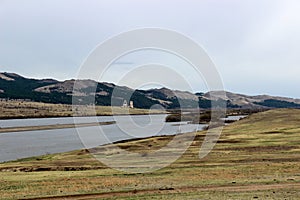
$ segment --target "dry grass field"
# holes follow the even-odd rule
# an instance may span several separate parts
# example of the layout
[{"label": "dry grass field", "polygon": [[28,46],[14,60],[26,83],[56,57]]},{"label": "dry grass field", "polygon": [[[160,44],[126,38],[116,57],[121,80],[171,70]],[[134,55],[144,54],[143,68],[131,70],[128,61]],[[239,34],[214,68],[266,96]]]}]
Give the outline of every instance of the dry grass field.
[{"label": "dry grass field", "polygon": [[[167,167],[151,173],[141,174],[129,174],[111,169],[100,163],[91,156],[87,150],[81,150],[58,154],[29,158],[0,164],[0,199],[112,199],[168,199],[172,200],[181,199],[299,199],[300,195],[300,110],[283,109],[254,114],[242,120],[225,127],[220,139],[212,152],[206,157],[200,160],[198,156],[200,146],[206,132],[198,132],[194,142],[181,158],[174,163]],[[120,147],[129,151],[142,152],[153,151],[171,141],[172,136],[156,137],[120,143]],[[96,152],[104,148],[109,148],[109,146],[104,146],[92,150]]]},{"label": "dry grass field", "polygon": [[[165,113],[164,111],[160,110],[133,109],[129,109],[120,107],[114,107],[112,112],[112,107],[106,106],[94,106],[96,107],[88,106],[79,106],[73,110],[72,105],[58,104],[51,104],[34,102],[18,101],[0,101],[0,119],[19,118],[32,118],[55,117],[69,117],[74,115],[80,116],[99,115],[103,115],[122,114],[153,114],[158,114]],[[78,114],[76,111],[77,109],[81,111]]]}]

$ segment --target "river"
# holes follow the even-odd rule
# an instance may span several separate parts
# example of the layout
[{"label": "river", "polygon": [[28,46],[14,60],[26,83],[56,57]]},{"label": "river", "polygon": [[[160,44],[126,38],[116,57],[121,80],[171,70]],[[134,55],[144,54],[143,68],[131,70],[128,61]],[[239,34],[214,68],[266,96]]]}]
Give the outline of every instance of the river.
[{"label": "river", "polygon": [[[189,124],[186,122],[164,123],[166,115],[133,115],[131,116],[119,116],[115,117],[111,116],[87,117],[79,117],[75,118],[75,123],[103,122],[110,121],[116,121],[116,124],[106,125],[99,127],[95,126],[91,127],[59,129],[38,131],[14,132],[0,134],[0,162],[9,161],[29,157],[55,153],[65,152],[85,148],[90,148],[109,143],[107,141],[113,142],[136,138],[141,138],[162,135],[172,135],[178,133],[184,133],[202,129],[204,125]],[[12,127],[35,126],[62,124],[67,124],[74,123],[74,119],[69,117],[67,118],[16,119],[8,120],[0,120],[0,128]]]}]

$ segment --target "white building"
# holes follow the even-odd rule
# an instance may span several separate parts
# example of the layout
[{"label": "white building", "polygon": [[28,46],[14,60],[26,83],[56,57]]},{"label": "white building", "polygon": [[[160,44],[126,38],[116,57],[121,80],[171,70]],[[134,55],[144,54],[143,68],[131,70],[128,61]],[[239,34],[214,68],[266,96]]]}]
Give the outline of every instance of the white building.
[{"label": "white building", "polygon": [[134,107],[133,101],[130,101],[129,107],[131,108],[135,108]]},{"label": "white building", "polygon": [[124,100],[122,107],[128,107],[128,105],[126,100]]}]

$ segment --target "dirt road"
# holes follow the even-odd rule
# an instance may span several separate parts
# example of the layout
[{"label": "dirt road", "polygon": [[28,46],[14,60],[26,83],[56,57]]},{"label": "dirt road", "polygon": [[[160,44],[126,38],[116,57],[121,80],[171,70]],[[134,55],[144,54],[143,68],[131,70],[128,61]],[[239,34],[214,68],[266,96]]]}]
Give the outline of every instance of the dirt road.
[{"label": "dirt road", "polygon": [[185,192],[205,192],[214,191],[237,192],[258,191],[271,190],[275,190],[289,188],[300,189],[300,183],[284,183],[282,184],[274,184],[262,185],[256,184],[252,185],[220,186],[215,186],[193,187],[171,188],[150,189],[148,190],[136,190],[120,192],[113,192],[93,194],[86,194],[68,195],[64,196],[48,197],[33,198],[30,200],[59,200],[74,199],[83,200],[100,198],[121,197],[128,197],[134,195],[142,195],[169,194],[173,194]]}]

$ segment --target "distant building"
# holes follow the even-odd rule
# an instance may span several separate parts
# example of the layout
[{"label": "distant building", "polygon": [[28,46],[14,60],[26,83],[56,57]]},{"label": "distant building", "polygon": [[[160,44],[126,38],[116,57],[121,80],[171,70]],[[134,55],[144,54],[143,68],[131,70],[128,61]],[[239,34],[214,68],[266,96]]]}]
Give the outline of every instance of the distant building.
[{"label": "distant building", "polygon": [[128,107],[127,101],[125,99],[122,106],[122,107],[126,107],[124,108]]},{"label": "distant building", "polygon": [[129,107],[131,108],[135,108],[134,107],[133,101],[130,101]]},{"label": "distant building", "polygon": [[123,102],[123,103],[122,107],[125,108],[134,108],[134,105],[133,101],[129,101],[129,105],[125,99]]}]

